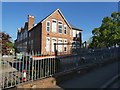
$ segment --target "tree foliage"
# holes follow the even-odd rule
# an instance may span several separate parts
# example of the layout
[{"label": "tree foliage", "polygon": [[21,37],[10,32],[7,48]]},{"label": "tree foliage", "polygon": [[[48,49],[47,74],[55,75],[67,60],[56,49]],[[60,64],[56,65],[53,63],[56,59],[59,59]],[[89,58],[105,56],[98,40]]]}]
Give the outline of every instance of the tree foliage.
[{"label": "tree foliage", "polygon": [[111,17],[105,17],[103,18],[101,26],[97,28],[93,28],[95,29],[92,31],[93,36],[92,37],[92,41],[90,45],[90,47],[97,47],[101,48],[102,47],[106,47],[115,46],[116,44],[120,46],[120,12],[113,12],[111,15]]},{"label": "tree foliage", "polygon": [[4,55],[10,54],[10,49],[12,49],[14,45],[13,44],[11,40],[9,39],[11,39],[10,35],[5,33],[6,32],[0,32],[0,42],[1,46],[0,44],[2,50],[1,50],[0,54],[1,52],[3,56]]}]

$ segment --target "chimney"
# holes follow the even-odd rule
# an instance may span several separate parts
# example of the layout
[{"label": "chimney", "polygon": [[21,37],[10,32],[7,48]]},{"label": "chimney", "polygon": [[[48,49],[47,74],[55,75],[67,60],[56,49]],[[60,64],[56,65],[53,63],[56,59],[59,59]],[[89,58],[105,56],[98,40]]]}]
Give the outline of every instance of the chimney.
[{"label": "chimney", "polygon": [[21,32],[21,28],[18,28],[18,32]]},{"label": "chimney", "polygon": [[33,27],[34,23],[34,16],[30,15],[28,15],[28,30],[29,30]]}]

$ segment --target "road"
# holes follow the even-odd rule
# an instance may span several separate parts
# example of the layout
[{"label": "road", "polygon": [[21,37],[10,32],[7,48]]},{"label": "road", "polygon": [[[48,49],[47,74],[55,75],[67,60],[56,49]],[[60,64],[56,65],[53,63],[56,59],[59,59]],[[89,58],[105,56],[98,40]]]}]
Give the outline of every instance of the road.
[{"label": "road", "polygon": [[[120,60],[119,62],[115,62],[106,66],[101,67],[93,70],[83,75],[79,75],[74,78],[73,78],[58,85],[60,87],[64,89],[65,88],[99,88],[101,87],[113,77],[119,73],[120,73],[120,66],[118,68],[118,64],[120,65]],[[114,86],[112,85],[113,88],[116,84]]]},{"label": "road", "polygon": [[114,82],[110,84],[107,88],[120,88],[120,78],[117,78]]}]

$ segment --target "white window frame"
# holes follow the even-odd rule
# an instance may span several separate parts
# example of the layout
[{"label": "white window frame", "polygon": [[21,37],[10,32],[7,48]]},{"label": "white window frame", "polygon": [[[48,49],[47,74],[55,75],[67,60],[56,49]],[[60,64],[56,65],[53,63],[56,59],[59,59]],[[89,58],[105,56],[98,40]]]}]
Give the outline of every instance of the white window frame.
[{"label": "white window frame", "polygon": [[[54,43],[56,43],[57,43],[57,39],[56,38],[52,38],[52,48],[52,52],[54,52]],[[56,41],[54,42],[53,41],[54,39]]]},{"label": "white window frame", "polygon": [[29,37],[31,37],[31,32],[29,32]]},{"label": "white window frame", "polygon": [[[64,34],[66,34],[67,34],[67,25],[64,25]],[[65,32],[65,26],[66,28],[66,33]]]},{"label": "white window frame", "polygon": [[[63,28],[63,24],[62,21],[58,21],[58,33],[61,34],[63,33],[61,32],[59,32],[59,25],[61,25],[62,25],[61,31]],[[61,23],[62,24],[60,24],[60,23]]]},{"label": "white window frame", "polygon": [[[56,19],[52,19],[52,32],[55,33],[57,32],[57,20]],[[55,27],[53,23],[53,21],[56,21]],[[53,26],[54,26],[54,27]]]},{"label": "white window frame", "polygon": [[76,30],[73,30],[73,37],[76,37]]},{"label": "white window frame", "polygon": [[[58,44],[58,52],[62,52],[62,46],[64,45],[60,45]],[[64,42],[63,41],[62,38],[58,38],[58,43],[60,43]],[[61,42],[61,41],[62,41],[62,42]]]},{"label": "white window frame", "polygon": [[79,35],[80,31],[77,31],[77,37],[81,37]]},{"label": "white window frame", "polygon": [[[67,47],[67,45],[64,45],[64,47],[65,48],[66,46],[66,50],[64,49],[64,52],[66,52],[67,52]],[[64,43],[67,43],[67,39],[64,39]]]},{"label": "white window frame", "polygon": [[[49,32],[50,32],[50,21],[46,21],[46,27],[46,31]],[[47,23],[49,23],[49,26],[47,26]],[[49,29],[49,31],[47,29],[48,27]]]},{"label": "white window frame", "polygon": [[[46,52],[50,52],[50,37],[46,37],[46,48]],[[49,42],[47,42],[48,38],[49,40]]]}]

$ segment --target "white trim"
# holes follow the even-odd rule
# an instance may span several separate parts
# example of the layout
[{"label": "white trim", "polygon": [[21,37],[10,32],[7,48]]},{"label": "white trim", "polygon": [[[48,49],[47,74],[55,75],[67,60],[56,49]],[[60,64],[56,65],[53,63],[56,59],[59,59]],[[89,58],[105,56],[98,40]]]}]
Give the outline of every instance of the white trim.
[{"label": "white trim", "polygon": [[67,23],[70,28],[71,28],[70,24],[68,22],[65,18],[61,11],[58,9],[57,10],[59,11],[63,18]]},{"label": "white trim", "polygon": [[47,26],[48,28],[47,23],[49,22],[49,24],[51,23],[50,22],[51,21],[47,21],[46,22],[46,31],[48,32],[50,32],[50,26],[51,25],[49,25],[49,31],[47,31]]},{"label": "white trim", "polygon": [[73,37],[76,37],[77,31],[76,30],[72,30],[73,32]]},{"label": "white trim", "polygon": [[57,11],[59,11],[61,15],[66,22],[70,28],[71,28],[70,24],[68,22],[65,18],[62,13],[59,9],[56,9],[55,11],[46,18],[40,23],[42,23],[52,15]]},{"label": "white trim", "polygon": [[63,22],[59,20],[58,19],[58,24],[59,22],[63,24]]},{"label": "white trim", "polygon": [[[67,45],[64,45],[64,49],[66,47],[66,51],[64,50],[64,52],[68,52],[67,51]],[[64,43],[66,43],[67,43],[67,39],[64,39]],[[65,41],[66,41],[66,42],[65,42]]]},{"label": "white trim", "polygon": [[[58,45],[58,52],[62,52],[62,49],[63,45]],[[63,42],[63,40],[62,38],[58,38],[58,43],[61,43]],[[61,41],[62,41],[62,42],[61,42]]]},{"label": "white trim", "polygon": [[[64,43],[66,43],[67,43],[67,39],[64,39]],[[66,42],[65,42],[65,41],[66,41]]]},{"label": "white trim", "polygon": [[[57,21],[56,19],[52,19],[52,26],[51,24],[52,28],[52,31],[53,33],[57,33]],[[56,29],[55,32],[53,30],[53,21],[55,21],[56,22],[55,29]]]},{"label": "white trim", "polygon": [[[58,21],[58,33],[61,34],[63,33],[63,23],[62,21]],[[62,25],[62,33],[59,32],[59,25],[61,25]],[[62,24],[60,24],[60,23],[61,23]]]},{"label": "white trim", "polygon": [[64,30],[65,32],[65,26],[66,28],[66,34],[65,33],[64,31],[65,36],[66,35],[67,35],[67,25],[64,25]]},{"label": "white trim", "polygon": [[53,39],[56,41],[54,42],[57,43],[57,39],[56,38],[52,38],[52,52],[54,52],[54,46],[53,42],[54,44]]},{"label": "white trim", "polygon": [[[50,37],[46,37],[46,52],[50,52]],[[47,46],[48,45],[47,41],[49,38],[49,45],[47,49]]]},{"label": "white trim", "polygon": [[53,22],[53,20],[57,22],[57,20],[56,19],[52,19]]}]

